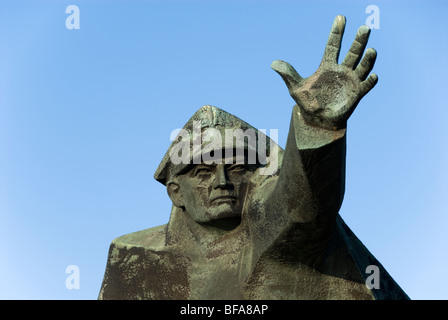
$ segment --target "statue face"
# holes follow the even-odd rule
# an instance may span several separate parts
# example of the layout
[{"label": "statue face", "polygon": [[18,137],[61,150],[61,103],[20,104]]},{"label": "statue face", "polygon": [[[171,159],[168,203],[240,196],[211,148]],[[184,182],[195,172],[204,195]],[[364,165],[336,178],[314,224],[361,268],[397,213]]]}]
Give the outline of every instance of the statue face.
[{"label": "statue face", "polygon": [[249,181],[255,171],[254,166],[243,164],[223,164],[210,165],[202,164],[195,165],[186,173],[176,177],[177,188],[175,197],[178,202],[178,206],[183,207],[188,214],[197,222],[203,224],[213,224],[220,220],[233,218],[233,220],[240,220],[248,189]]}]

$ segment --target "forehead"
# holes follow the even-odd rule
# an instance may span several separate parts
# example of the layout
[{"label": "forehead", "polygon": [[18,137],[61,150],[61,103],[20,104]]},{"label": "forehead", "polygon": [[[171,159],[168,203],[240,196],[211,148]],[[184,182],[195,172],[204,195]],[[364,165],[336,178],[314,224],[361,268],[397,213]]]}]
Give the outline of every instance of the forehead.
[{"label": "forehead", "polygon": [[250,164],[245,157],[234,157],[236,156],[229,158],[224,158],[224,157],[218,161],[208,162],[210,161],[202,161],[199,163],[195,164],[191,164],[189,165],[180,172],[179,171],[178,176],[182,176],[193,171],[195,168],[202,167],[206,167],[213,168],[221,164],[228,168],[229,168],[236,165],[240,165],[244,166],[247,170],[251,171],[255,171],[258,166],[257,164]]},{"label": "forehead", "polygon": [[211,150],[210,152],[201,153],[199,156],[193,158],[191,161],[192,164],[203,164],[207,165],[228,164],[255,164],[259,162],[256,156],[253,152],[248,152],[248,150],[242,149],[219,149],[215,150]]},{"label": "forehead", "polygon": [[186,176],[187,173],[191,173],[193,168],[200,166],[212,166],[214,167],[221,164],[225,165],[227,167],[234,165],[245,165],[246,171],[255,172],[259,168],[265,166],[259,162],[257,158],[253,156],[252,152],[245,149],[239,149],[235,148],[233,149],[225,149],[217,150],[217,152],[204,152],[197,156],[190,159],[189,163],[178,166],[178,169],[172,171],[172,177],[177,177]]},{"label": "forehead", "polygon": [[224,154],[224,152],[223,152],[221,157],[210,157],[202,156],[201,160],[199,161],[193,162],[193,164],[208,165],[217,166],[215,165],[222,164],[228,165],[237,164],[246,164],[250,163],[249,159],[247,157],[244,153],[238,154],[232,155],[234,154]]}]

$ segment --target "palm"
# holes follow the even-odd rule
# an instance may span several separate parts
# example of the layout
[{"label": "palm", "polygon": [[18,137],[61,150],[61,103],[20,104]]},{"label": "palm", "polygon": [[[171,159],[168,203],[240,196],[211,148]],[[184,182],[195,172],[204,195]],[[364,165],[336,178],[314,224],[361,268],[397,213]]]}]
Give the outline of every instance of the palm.
[{"label": "palm", "polygon": [[339,15],[334,21],[321,64],[314,74],[304,79],[287,63],[279,60],[273,61],[272,68],[280,74],[288,87],[290,94],[312,124],[329,128],[338,128],[345,127],[348,119],[363,96],[369,92],[375,85],[378,79],[374,73],[368,76],[373,67],[377,52],[373,49],[367,49],[363,58],[362,57],[370,32],[367,26],[360,27],[353,43],[343,62],[339,66],[338,59],[342,37],[345,25],[345,18]]}]

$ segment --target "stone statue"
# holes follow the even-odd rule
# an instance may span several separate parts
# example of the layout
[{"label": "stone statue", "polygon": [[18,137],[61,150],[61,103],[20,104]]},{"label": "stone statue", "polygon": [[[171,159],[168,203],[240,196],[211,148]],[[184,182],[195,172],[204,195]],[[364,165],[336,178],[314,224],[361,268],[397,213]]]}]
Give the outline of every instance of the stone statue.
[{"label": "stone statue", "polygon": [[[346,133],[347,121],[359,102],[377,83],[378,77],[371,72],[376,58],[375,49],[365,49],[371,30],[366,26],[361,26],[349,51],[342,63],[337,64],[346,19],[339,15],[333,23],[321,64],[313,75],[303,79],[289,63],[277,60],[271,66],[284,80],[295,103],[286,145],[284,151],[262,132],[236,117],[216,107],[206,106],[199,109],[186,124],[172,144],[155,173],[155,179],[164,185],[173,204],[169,222],[165,225],[125,235],[114,240],[111,245],[99,299],[409,299],[382,266],[349,229],[338,213],[344,196]],[[369,280],[375,271],[377,277]]]}]

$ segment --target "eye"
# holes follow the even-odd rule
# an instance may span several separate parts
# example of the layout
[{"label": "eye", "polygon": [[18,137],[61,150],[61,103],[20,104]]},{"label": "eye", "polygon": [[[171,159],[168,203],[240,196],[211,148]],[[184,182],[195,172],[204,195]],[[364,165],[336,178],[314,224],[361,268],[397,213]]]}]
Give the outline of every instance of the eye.
[{"label": "eye", "polygon": [[240,173],[238,172],[244,173],[246,168],[245,167],[245,166],[241,164],[242,165],[233,165],[228,168],[228,171],[231,172],[236,173]]},{"label": "eye", "polygon": [[197,167],[194,171],[194,176],[201,175],[206,175],[212,173],[212,170],[210,168],[206,167]]}]

